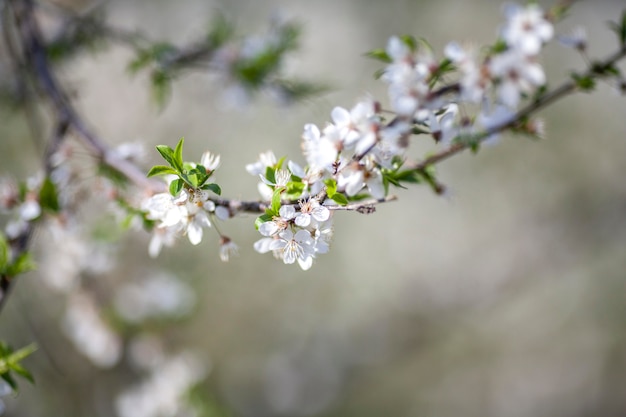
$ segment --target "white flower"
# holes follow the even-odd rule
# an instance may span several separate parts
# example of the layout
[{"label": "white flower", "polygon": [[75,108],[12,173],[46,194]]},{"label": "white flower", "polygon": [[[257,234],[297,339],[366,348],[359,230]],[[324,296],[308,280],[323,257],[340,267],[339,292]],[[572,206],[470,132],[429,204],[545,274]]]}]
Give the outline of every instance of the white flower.
[{"label": "white flower", "polygon": [[458,106],[454,103],[449,105],[445,112],[437,118],[433,112],[429,120],[429,126],[432,134],[436,142],[440,143],[445,146],[450,145],[451,141],[460,133],[455,121],[458,111]]},{"label": "white flower", "polygon": [[461,74],[460,82],[461,90],[460,94],[462,99],[475,103],[479,103],[483,98],[486,86],[489,84],[489,81],[477,60],[475,48],[464,49],[457,42],[451,42],[446,45],[444,52],[445,56],[453,62],[457,67]]},{"label": "white flower", "polygon": [[220,249],[219,253],[220,259],[224,262],[229,261],[230,257],[238,254],[238,246],[229,238],[223,235],[220,239]]},{"label": "white flower", "polygon": [[508,4],[505,8],[506,24],[502,30],[502,36],[508,46],[517,50],[525,55],[536,55],[540,51],[543,44],[551,39],[554,31],[552,23],[546,19],[544,11],[536,4],[530,4],[524,7],[517,4]]},{"label": "white flower", "polygon": [[265,238],[259,239],[259,240],[255,242],[253,246],[256,251],[262,254],[266,253],[272,250],[272,246],[273,242],[277,239],[275,239],[271,237],[267,237]]},{"label": "white flower", "polygon": [[197,245],[201,242],[203,235],[203,227],[211,227],[211,223],[208,217],[207,212],[195,205],[190,205],[193,211],[190,211],[185,221],[186,223],[185,227],[186,233],[191,244]]},{"label": "white flower", "polygon": [[302,145],[304,154],[311,170],[318,171],[322,171],[326,170],[332,173],[333,167],[341,147],[341,135],[339,130],[333,125],[326,126],[323,136],[318,128],[313,124],[308,124],[304,126],[304,131],[302,137],[303,141]]},{"label": "white flower", "polygon": [[289,225],[292,220],[296,217],[297,213],[293,205],[282,205],[279,210],[279,217],[274,217],[271,221],[263,222],[259,227],[259,232],[264,236],[273,236],[285,230]]},{"label": "white flower", "polygon": [[356,162],[353,162],[347,166],[340,171],[338,176],[337,181],[338,188],[345,191],[348,196],[353,196],[357,194],[364,186],[364,182],[363,167]]},{"label": "white flower", "polygon": [[514,50],[493,56],[489,64],[489,69],[492,75],[498,79],[498,97],[502,103],[512,108],[517,107],[522,93],[530,93],[536,87],[545,84],[545,75],[542,67],[532,58],[525,56]]},{"label": "white flower", "polygon": [[292,264],[298,260],[303,262],[306,267],[307,263],[307,259],[313,256],[315,252],[313,244],[314,242],[310,233],[306,230],[298,230],[295,234],[290,230],[288,229],[283,231],[279,235],[279,239],[274,240],[270,245],[270,249],[279,251],[285,264]]},{"label": "white flower", "polygon": [[168,193],[159,193],[150,197],[142,202],[141,209],[148,212],[147,218],[153,220],[160,221],[159,227],[169,227],[178,225],[186,213],[184,206],[175,203],[175,199]]},{"label": "white flower", "polygon": [[214,154],[208,151],[207,151],[202,154],[201,161],[201,165],[204,166],[207,172],[215,171],[219,167],[221,158],[219,154]]},{"label": "white flower", "polygon": [[263,183],[272,187],[283,187],[287,185],[291,178],[291,174],[288,170],[282,169],[278,169],[274,174],[275,178],[275,182],[272,182],[265,177],[265,174],[260,174],[259,177]]},{"label": "white flower", "polygon": [[312,219],[316,221],[321,222],[328,220],[330,216],[330,211],[325,207],[319,204],[317,200],[313,199],[309,199],[299,203],[300,207],[300,211],[295,217],[295,224],[301,227],[308,227],[311,223]]},{"label": "white flower", "polygon": [[276,165],[277,161],[276,157],[272,151],[267,151],[259,155],[259,159],[256,163],[248,164],[246,166],[246,171],[252,175],[258,176],[260,174],[264,175],[267,167],[272,167]]},{"label": "white flower", "polygon": [[155,258],[159,255],[164,245],[165,246],[170,247],[174,245],[176,238],[176,228],[168,227],[155,227],[152,232],[152,236],[149,245],[148,252],[151,258]]},{"label": "white flower", "polygon": [[[156,194],[143,202],[142,209],[148,212],[147,218],[161,222],[156,227],[163,228],[171,228],[177,231],[181,231],[188,236],[189,241],[194,245],[198,244],[202,241],[204,227],[210,227],[211,223],[207,213],[215,211],[215,205],[212,201],[208,200],[208,192],[200,190],[183,190],[178,197],[174,198],[168,193],[164,193]],[[157,240],[151,253],[158,253],[162,244]]]},{"label": "white flower", "polygon": [[376,103],[371,100],[365,100],[358,103],[349,111],[341,107],[335,107],[330,114],[334,124],[338,130],[344,146],[347,148],[351,148],[366,135],[372,131],[372,124],[379,125],[375,119],[376,113]]}]

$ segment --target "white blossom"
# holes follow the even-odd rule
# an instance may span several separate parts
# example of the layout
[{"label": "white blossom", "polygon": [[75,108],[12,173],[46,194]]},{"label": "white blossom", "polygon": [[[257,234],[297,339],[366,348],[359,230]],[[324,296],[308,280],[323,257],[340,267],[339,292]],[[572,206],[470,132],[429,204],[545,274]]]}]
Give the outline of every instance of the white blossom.
[{"label": "white blossom", "polygon": [[520,52],[525,55],[534,55],[538,54],[544,43],[549,41],[553,37],[554,29],[552,23],[545,18],[545,14],[539,5],[532,3],[523,7],[517,4],[507,4],[505,7],[505,14],[507,21],[502,30],[502,36],[508,46]]}]

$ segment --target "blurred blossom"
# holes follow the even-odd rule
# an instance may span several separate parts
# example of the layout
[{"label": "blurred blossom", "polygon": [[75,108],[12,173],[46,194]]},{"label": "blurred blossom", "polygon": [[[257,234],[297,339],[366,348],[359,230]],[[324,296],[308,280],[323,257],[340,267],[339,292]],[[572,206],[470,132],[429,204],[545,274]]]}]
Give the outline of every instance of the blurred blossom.
[{"label": "blurred blossom", "polygon": [[137,323],[151,318],[180,317],[190,312],[195,304],[195,296],[192,290],[184,283],[175,277],[162,272],[158,272],[151,276],[147,276],[137,282],[132,282],[121,285],[116,292],[114,302],[117,312],[126,320],[133,323]]},{"label": "blurred blossom", "polygon": [[165,355],[162,341],[158,336],[151,334],[146,334],[135,337],[131,340],[128,346],[128,355],[131,363],[139,369],[148,370],[155,367],[160,363],[164,361]]},{"label": "blurred blossom", "polygon": [[40,239],[43,245],[42,250],[40,272],[45,284],[58,291],[67,292],[74,288],[78,285],[81,274],[85,272],[100,274],[109,270],[115,265],[110,252],[113,246],[102,245],[85,238],[81,230],[77,227],[71,226],[55,221],[50,221],[45,230],[47,234],[45,239]]},{"label": "blurred blossom", "polygon": [[63,330],[73,343],[77,349],[89,359],[94,365],[104,368],[109,368],[115,365],[121,357],[122,349],[122,340],[107,325],[102,319],[99,314],[98,308],[90,297],[82,293],[76,293],[69,296],[68,305],[62,324]]},{"label": "blurred blossom", "polygon": [[144,160],[146,154],[144,145],[138,142],[124,142],[115,147],[113,150],[117,157],[135,162],[140,162]]},{"label": "blurred blossom", "polygon": [[229,238],[223,235],[220,240],[220,252],[219,250],[220,259],[224,262],[229,261],[230,257],[238,254],[238,245]]},{"label": "blurred blossom", "polygon": [[190,353],[183,353],[162,360],[154,366],[147,378],[139,384],[119,394],[115,401],[115,407],[119,417],[174,417],[194,414],[186,400],[186,393],[196,384],[206,377],[209,367],[198,357]]},{"label": "blurred blossom", "polygon": [[265,393],[270,406],[273,412],[279,415],[298,416],[306,416],[316,414],[327,408],[338,393],[343,383],[343,367],[333,351],[318,345],[317,348],[311,347],[278,353],[268,360],[265,369]]}]

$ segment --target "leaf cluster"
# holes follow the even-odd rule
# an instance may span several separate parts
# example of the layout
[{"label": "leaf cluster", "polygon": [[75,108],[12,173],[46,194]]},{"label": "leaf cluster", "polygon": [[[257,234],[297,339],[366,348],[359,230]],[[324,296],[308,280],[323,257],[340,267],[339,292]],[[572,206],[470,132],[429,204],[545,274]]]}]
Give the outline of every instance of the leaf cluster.
[{"label": "leaf cluster", "polygon": [[169,166],[163,165],[157,165],[152,167],[146,176],[150,177],[160,175],[173,175],[178,177],[170,183],[169,190],[174,197],[184,188],[196,190],[200,190],[211,191],[217,195],[221,195],[221,189],[218,184],[207,182],[214,172],[207,169],[203,165],[190,162],[185,162],[182,155],[184,142],[184,138],[180,138],[175,150],[166,145],[157,145],[157,150]]},{"label": "leaf cluster", "polygon": [[21,363],[24,359],[36,351],[36,346],[32,344],[17,350],[14,350],[11,346],[0,340],[0,377],[15,391],[17,391],[18,387],[15,377],[16,374],[34,384],[34,379],[32,375]]},{"label": "leaf cluster", "polygon": [[4,234],[0,233],[0,275],[10,278],[35,269],[35,264],[29,252],[22,252],[13,258],[10,246]]}]

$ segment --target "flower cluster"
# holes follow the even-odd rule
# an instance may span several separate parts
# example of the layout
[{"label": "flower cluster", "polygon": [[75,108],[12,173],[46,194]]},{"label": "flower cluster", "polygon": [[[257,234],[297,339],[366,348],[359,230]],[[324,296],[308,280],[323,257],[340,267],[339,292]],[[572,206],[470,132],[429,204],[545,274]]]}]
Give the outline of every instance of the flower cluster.
[{"label": "flower cluster", "polygon": [[[543,123],[529,117],[533,111],[519,110],[522,103],[537,103],[545,92],[546,75],[537,58],[544,45],[554,37],[553,22],[566,10],[565,6],[546,12],[536,3],[523,6],[511,4],[504,9],[505,20],[496,43],[480,51],[452,42],[445,46],[442,58],[438,58],[429,45],[408,36],[390,38],[385,49],[371,51],[369,55],[388,64],[378,75],[388,86],[389,109],[385,109],[374,97],[365,98],[350,109],[337,106],[331,111],[330,120],[323,128],[311,123],[305,125],[301,139],[305,165],[277,158],[271,151],[260,154],[258,161],[245,166],[249,173],[260,178],[258,189],[263,200],[254,211],[265,212],[256,219],[256,228],[263,237],[253,245],[259,253],[271,252],[286,264],[298,263],[304,270],[309,269],[317,255],[328,252],[334,210],[342,209],[371,212],[371,204],[388,200],[389,187],[424,182],[440,194],[444,189],[435,178],[434,163],[462,149],[477,149],[481,143],[493,142],[504,128],[538,137],[543,133]],[[228,219],[242,205],[216,205],[203,190],[215,191],[216,183],[204,188],[209,168],[199,173],[202,181],[190,182],[181,167],[183,163],[170,160],[179,152],[165,147],[157,147],[171,167],[154,167],[151,174],[174,174],[178,177],[170,188],[170,193],[152,196],[142,208],[148,212],[147,218],[158,222],[157,230],[162,232],[153,239],[151,253],[157,253],[163,244],[170,244],[172,235],[186,233],[194,245],[202,239],[202,228],[211,225],[207,214]],[[440,149],[437,157],[417,163],[409,162],[406,152],[412,136],[429,135]],[[562,42],[584,52],[586,41],[580,31]],[[237,250],[228,237],[221,235],[221,258],[226,259]]]},{"label": "flower cluster", "polygon": [[[181,138],[175,150],[165,146],[156,147],[170,166],[156,166],[152,168],[148,175],[166,175],[170,177],[169,193],[157,193],[144,200],[141,205],[141,209],[145,214],[145,219],[156,223],[149,247],[149,252],[152,257],[156,257],[160,252],[163,246],[172,246],[178,235],[186,235],[192,245],[198,245],[203,239],[203,229],[213,226],[210,217],[224,219],[230,218],[230,213],[225,207],[217,206],[210,198],[209,191],[219,195],[222,191],[217,184],[207,182],[220,164],[220,156],[207,152],[203,154],[200,163],[184,162],[182,158],[182,152],[184,140]],[[221,260],[229,257],[221,255]],[[225,236],[221,236],[221,241],[225,240]]]}]

